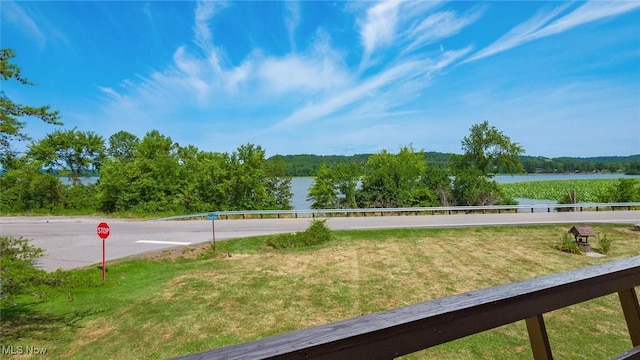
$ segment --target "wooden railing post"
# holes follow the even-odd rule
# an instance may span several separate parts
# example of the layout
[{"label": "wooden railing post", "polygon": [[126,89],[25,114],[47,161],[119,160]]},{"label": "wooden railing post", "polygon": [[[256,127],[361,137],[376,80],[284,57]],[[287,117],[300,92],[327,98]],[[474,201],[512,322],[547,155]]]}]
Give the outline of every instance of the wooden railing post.
[{"label": "wooden railing post", "polygon": [[541,314],[533,317],[525,319],[534,360],[552,360],[553,358],[551,349],[544,321],[543,315]]},{"label": "wooden railing post", "polygon": [[635,289],[634,287],[626,290],[620,291],[618,293],[630,336],[633,346],[640,346],[640,307]]}]

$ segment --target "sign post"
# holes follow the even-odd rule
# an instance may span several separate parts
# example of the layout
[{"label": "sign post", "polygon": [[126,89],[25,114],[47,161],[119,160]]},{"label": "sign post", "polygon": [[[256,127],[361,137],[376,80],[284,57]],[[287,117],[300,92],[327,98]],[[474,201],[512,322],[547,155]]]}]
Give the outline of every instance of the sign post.
[{"label": "sign post", "polygon": [[216,248],[215,237],[215,220],[219,218],[218,214],[210,214],[208,218],[208,219],[212,221],[212,244],[213,250],[215,253]]},{"label": "sign post", "polygon": [[103,283],[105,280],[105,240],[109,237],[110,233],[110,228],[106,222],[102,222],[98,224],[97,229],[97,234],[102,240],[102,275]]}]

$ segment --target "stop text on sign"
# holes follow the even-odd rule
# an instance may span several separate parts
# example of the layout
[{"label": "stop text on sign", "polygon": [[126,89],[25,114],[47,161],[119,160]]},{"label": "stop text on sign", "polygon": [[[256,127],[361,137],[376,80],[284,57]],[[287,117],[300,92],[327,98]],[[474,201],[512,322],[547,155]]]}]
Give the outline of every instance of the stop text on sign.
[{"label": "stop text on sign", "polygon": [[109,237],[110,233],[110,228],[107,223],[103,222],[97,226],[97,234],[101,239],[105,239]]}]

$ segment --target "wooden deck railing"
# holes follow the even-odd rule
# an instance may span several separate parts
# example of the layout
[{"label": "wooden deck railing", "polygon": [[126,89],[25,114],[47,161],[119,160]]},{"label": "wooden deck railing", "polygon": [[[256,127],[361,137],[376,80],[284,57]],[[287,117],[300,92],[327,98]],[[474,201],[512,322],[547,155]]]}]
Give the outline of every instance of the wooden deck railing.
[{"label": "wooden deck railing", "polygon": [[304,358],[325,359],[390,359],[504,325],[524,320],[528,331],[534,359],[552,359],[552,350],[547,336],[543,315],[548,312],[602,296],[614,293],[618,294],[633,346],[639,347],[627,352],[631,357],[624,355],[620,358],[630,358],[639,354],[640,342],[640,308],[635,289],[640,283],[640,256],[588,267],[480,290],[459,294],[414,305],[364,316],[250,342],[185,356],[179,359],[300,359]]}]

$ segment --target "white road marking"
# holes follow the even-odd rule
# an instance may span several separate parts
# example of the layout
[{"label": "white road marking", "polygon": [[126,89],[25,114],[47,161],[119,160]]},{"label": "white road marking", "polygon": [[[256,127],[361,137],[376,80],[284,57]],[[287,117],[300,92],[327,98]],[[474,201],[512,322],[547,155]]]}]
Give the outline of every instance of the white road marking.
[{"label": "white road marking", "polygon": [[192,243],[188,242],[181,242],[165,241],[145,240],[139,240],[135,242],[138,243],[155,244],[174,245],[189,245]]}]

